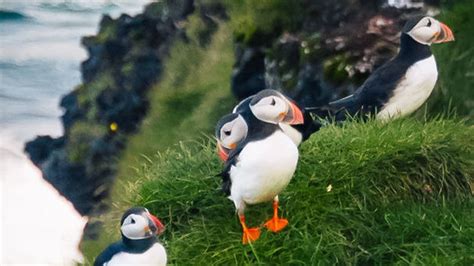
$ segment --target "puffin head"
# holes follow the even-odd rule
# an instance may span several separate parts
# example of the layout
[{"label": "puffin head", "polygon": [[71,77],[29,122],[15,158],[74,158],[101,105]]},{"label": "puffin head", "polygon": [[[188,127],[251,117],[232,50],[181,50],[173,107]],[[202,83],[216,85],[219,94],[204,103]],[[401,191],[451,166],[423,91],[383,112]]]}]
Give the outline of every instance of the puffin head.
[{"label": "puffin head", "polygon": [[303,124],[304,120],[302,112],[300,108],[293,102],[288,98],[276,90],[267,89],[261,91],[253,97],[249,105],[251,110],[255,117],[262,121],[273,124],[284,123],[292,125]]},{"label": "puffin head", "polygon": [[426,45],[430,45],[433,43],[442,43],[447,42],[454,41],[454,36],[451,30],[448,26],[437,20],[431,17],[427,16],[419,16],[408,20],[402,30],[402,33],[406,34],[419,43]]},{"label": "puffin head", "polygon": [[217,145],[219,157],[224,161],[226,161],[228,157],[229,152],[237,147],[240,142],[245,139],[248,133],[248,125],[244,118],[239,114],[233,113],[225,116],[220,119],[217,124],[215,133],[217,140]]},{"label": "puffin head", "polygon": [[164,231],[165,227],[158,218],[151,214],[149,212],[146,208],[140,207],[134,207],[127,210],[122,217],[121,222],[121,227],[120,229],[123,237],[132,240],[138,240],[150,238],[155,237],[155,235],[160,234]]}]

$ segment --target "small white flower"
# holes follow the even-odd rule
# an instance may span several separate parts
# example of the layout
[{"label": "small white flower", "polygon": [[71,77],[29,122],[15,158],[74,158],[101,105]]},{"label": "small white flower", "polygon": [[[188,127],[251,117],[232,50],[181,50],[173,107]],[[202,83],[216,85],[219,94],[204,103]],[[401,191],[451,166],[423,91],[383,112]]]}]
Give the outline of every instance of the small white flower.
[{"label": "small white flower", "polygon": [[333,185],[329,184],[326,189],[327,192],[331,192],[332,190],[332,186]]}]

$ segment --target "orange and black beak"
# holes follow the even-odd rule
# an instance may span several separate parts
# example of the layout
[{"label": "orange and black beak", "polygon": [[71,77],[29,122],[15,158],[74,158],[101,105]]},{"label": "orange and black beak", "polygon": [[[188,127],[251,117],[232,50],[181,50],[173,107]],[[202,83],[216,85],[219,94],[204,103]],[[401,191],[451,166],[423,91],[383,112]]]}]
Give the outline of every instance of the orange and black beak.
[{"label": "orange and black beak", "polygon": [[303,114],[300,108],[294,103],[290,101],[289,103],[290,107],[290,109],[283,122],[287,123],[291,125],[295,125],[302,124],[304,123],[304,119]]},{"label": "orange and black beak", "polygon": [[150,218],[153,222],[155,225],[157,229],[156,235],[157,233],[158,235],[164,232],[165,228],[165,227],[159,219],[155,216],[151,214],[148,214]]},{"label": "orange and black beak", "polygon": [[226,161],[227,161],[229,153],[228,149],[224,148],[218,141],[217,146],[217,151],[220,159],[225,162]]},{"label": "orange and black beak", "polygon": [[452,31],[448,26],[443,23],[439,22],[440,24],[440,30],[436,35],[434,40],[433,43],[443,43],[453,41],[455,40]]}]

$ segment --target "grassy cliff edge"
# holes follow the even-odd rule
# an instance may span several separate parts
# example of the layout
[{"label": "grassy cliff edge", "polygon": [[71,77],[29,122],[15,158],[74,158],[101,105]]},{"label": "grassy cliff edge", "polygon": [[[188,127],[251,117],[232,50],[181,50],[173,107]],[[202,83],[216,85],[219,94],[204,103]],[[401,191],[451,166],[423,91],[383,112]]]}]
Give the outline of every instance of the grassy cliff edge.
[{"label": "grassy cliff edge", "polygon": [[[141,184],[129,188],[133,193],[133,203],[146,206],[165,220],[168,228],[163,240],[169,251],[170,262],[179,265],[277,264],[358,263],[388,263],[399,262],[429,264],[468,264],[474,262],[474,217],[471,187],[473,183],[474,128],[452,120],[432,120],[425,123],[410,119],[402,119],[386,125],[372,120],[366,124],[350,123],[341,128],[330,126],[322,130],[302,146],[300,164],[292,181],[281,197],[283,215],[290,220],[289,228],[278,234],[266,233],[252,246],[244,246],[240,243],[241,231],[232,203],[218,191],[220,179],[214,176],[222,167],[215,154],[214,142],[207,141],[181,144],[175,149],[160,153],[138,172]],[[272,215],[270,203],[249,208],[247,219],[251,225],[258,225]]]}]

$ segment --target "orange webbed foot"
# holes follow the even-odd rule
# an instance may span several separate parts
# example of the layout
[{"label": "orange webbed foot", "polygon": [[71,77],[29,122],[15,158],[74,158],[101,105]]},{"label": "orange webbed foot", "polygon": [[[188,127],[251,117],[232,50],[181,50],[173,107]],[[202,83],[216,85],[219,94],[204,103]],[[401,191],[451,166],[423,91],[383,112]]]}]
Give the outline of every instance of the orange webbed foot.
[{"label": "orange webbed foot", "polygon": [[278,196],[274,199],[273,203],[273,207],[274,213],[273,218],[272,218],[263,225],[269,230],[273,232],[277,232],[282,230],[283,229],[288,225],[288,221],[287,219],[279,218],[278,215],[278,207],[279,203],[278,200]]},{"label": "orange webbed foot", "polygon": [[243,231],[242,242],[243,244],[247,244],[256,241],[260,236],[260,229],[258,228],[248,228],[245,223],[245,217],[244,215],[240,215],[240,222],[242,226]]},{"label": "orange webbed foot", "polygon": [[256,241],[260,236],[260,229],[258,228],[247,228],[249,229],[244,229],[243,233],[242,242],[243,244],[247,244]]},{"label": "orange webbed foot", "polygon": [[288,224],[288,220],[286,219],[275,217],[273,217],[273,218],[266,222],[264,225],[267,229],[273,232],[277,232],[280,231],[285,228]]}]

